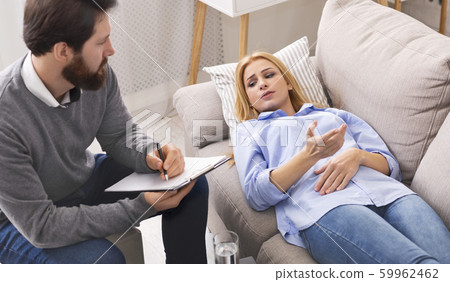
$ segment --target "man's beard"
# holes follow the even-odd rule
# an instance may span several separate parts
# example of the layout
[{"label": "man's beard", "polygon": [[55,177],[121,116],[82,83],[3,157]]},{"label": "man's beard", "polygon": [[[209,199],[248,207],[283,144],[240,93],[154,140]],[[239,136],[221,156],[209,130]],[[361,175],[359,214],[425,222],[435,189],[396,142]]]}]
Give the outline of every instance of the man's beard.
[{"label": "man's beard", "polygon": [[83,58],[80,54],[74,56],[72,62],[63,69],[62,74],[65,79],[77,87],[87,90],[98,90],[104,86],[106,81],[106,70],[105,66],[108,60],[105,56],[97,72],[93,73],[90,71]]}]

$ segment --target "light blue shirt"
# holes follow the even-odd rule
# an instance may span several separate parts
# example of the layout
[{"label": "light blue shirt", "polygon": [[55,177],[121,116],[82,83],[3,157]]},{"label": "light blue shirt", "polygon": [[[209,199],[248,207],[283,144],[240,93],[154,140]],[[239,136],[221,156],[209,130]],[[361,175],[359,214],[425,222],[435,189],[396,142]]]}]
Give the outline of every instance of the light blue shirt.
[{"label": "light blue shirt", "polygon": [[[250,206],[259,212],[275,205],[278,228],[285,239],[290,243],[298,246],[306,247],[298,231],[308,228],[322,217],[326,213],[337,206],[350,204],[384,206],[403,196],[415,193],[400,182],[401,176],[398,163],[378,134],[363,120],[348,112],[331,108],[317,108],[310,104],[304,104],[300,110],[293,116],[289,116],[282,110],[261,113],[257,120],[249,120],[239,124],[237,130],[236,143],[234,149],[234,157],[245,196]],[[377,171],[362,165],[343,191],[338,191],[322,196],[318,192],[314,191],[314,187],[320,176],[315,174],[314,170],[319,169],[332,157],[321,159],[310,169],[285,193],[278,190],[269,180],[270,172],[286,163],[305,146],[307,128],[315,120],[319,121],[315,133],[322,135],[331,130],[337,128],[344,123],[348,125],[345,136],[345,142],[336,155],[350,148],[358,148],[373,153],[379,153],[385,157],[389,165],[391,175],[387,176]]]}]

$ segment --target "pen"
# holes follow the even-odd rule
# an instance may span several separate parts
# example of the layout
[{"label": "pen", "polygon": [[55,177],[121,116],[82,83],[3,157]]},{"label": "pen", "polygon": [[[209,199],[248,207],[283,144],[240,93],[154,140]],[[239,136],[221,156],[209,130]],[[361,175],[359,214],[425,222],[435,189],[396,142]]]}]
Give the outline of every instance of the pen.
[{"label": "pen", "polygon": [[[158,152],[159,155],[161,160],[162,160],[164,166],[164,158],[161,147],[159,143],[156,143]],[[166,180],[167,182],[168,180],[168,176],[166,171],[162,165],[163,172]]]}]

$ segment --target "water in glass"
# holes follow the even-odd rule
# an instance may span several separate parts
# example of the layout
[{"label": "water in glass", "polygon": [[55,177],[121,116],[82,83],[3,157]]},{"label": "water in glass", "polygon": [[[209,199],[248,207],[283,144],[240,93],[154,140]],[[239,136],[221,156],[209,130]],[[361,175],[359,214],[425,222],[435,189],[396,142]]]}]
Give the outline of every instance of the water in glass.
[{"label": "water in glass", "polygon": [[223,242],[225,243],[220,243],[215,246],[215,260],[216,264],[237,264],[238,262],[238,247],[236,243],[232,242]]}]

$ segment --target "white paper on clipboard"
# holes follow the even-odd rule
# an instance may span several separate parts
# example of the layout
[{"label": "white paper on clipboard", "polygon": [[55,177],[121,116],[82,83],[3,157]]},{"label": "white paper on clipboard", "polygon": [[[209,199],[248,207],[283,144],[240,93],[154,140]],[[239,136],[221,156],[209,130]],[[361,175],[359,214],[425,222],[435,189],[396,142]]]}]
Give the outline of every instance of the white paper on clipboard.
[{"label": "white paper on clipboard", "polygon": [[231,159],[226,156],[217,156],[215,157],[200,158],[194,157],[185,157],[185,168],[182,174],[165,181],[160,178],[159,173],[146,174],[138,173],[133,173],[105,190],[105,192],[133,192],[156,191],[176,190],[183,187],[200,176],[205,174],[221,165]]}]

